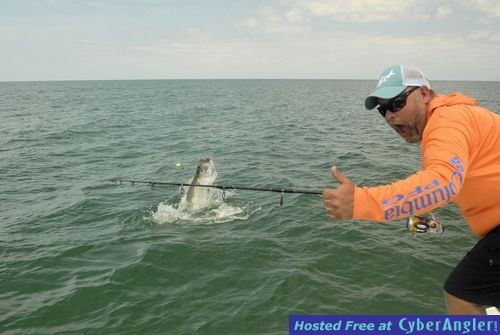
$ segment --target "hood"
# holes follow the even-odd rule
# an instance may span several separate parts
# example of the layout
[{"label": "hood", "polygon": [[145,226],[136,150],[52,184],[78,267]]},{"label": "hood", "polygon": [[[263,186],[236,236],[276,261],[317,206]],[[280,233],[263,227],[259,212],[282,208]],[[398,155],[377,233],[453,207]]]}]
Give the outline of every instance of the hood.
[{"label": "hood", "polygon": [[476,99],[468,97],[458,92],[454,92],[449,95],[438,95],[431,100],[428,107],[428,117],[430,117],[437,108],[450,106],[457,105],[467,105],[472,106],[476,105]]}]

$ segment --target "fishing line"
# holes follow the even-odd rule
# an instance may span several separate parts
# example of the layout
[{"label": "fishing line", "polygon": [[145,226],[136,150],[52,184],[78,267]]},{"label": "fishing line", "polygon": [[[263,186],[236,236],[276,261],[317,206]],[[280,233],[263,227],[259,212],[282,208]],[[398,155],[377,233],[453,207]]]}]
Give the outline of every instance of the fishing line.
[{"label": "fishing line", "polygon": [[249,191],[272,192],[281,193],[280,204],[281,207],[283,204],[283,195],[286,193],[320,195],[324,192],[321,191],[313,190],[307,190],[284,188],[263,188],[242,186],[238,186],[216,185],[218,184],[210,185],[199,184],[185,183],[163,182],[155,181],[133,180],[127,179],[111,179],[111,181],[117,183],[121,184],[126,183],[130,183],[132,187],[136,185],[134,184],[150,185],[153,190],[157,186],[177,186],[181,187],[181,193],[185,192],[184,191],[184,187],[200,187],[221,189],[223,192],[223,200],[225,197],[225,192],[228,190],[245,190]]}]

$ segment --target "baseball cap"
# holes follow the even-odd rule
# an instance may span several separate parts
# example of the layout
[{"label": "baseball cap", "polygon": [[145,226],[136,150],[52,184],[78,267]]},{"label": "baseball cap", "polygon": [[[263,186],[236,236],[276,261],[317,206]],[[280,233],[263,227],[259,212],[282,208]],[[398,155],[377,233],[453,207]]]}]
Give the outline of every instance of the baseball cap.
[{"label": "baseball cap", "polygon": [[385,69],[380,76],[375,90],[365,100],[365,108],[370,110],[378,105],[378,98],[387,99],[393,98],[399,94],[408,86],[417,86],[415,87],[425,86],[430,89],[430,84],[425,74],[420,70],[414,67],[401,65],[395,65]]}]

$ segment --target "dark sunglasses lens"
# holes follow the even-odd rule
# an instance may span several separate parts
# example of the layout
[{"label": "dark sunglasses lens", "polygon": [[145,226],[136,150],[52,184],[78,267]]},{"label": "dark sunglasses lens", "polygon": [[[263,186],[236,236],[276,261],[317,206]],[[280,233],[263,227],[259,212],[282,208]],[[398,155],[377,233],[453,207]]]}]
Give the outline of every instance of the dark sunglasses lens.
[{"label": "dark sunglasses lens", "polygon": [[397,112],[401,110],[406,104],[406,96],[402,97],[399,97],[395,99],[394,100],[392,103],[393,108],[392,109],[393,112]]},{"label": "dark sunglasses lens", "polygon": [[414,87],[414,88],[406,92],[401,93],[400,95],[396,97],[389,101],[389,103],[384,106],[379,106],[378,109],[379,113],[385,118],[385,116],[387,112],[387,110],[389,110],[393,112],[397,112],[401,110],[406,104],[407,97],[414,91],[419,88],[418,87]]}]

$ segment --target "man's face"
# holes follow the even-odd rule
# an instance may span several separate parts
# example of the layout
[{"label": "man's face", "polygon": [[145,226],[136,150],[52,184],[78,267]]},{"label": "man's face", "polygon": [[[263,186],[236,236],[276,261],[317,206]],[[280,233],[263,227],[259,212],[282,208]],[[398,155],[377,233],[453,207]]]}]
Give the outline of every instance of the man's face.
[{"label": "man's face", "polygon": [[[430,92],[427,87],[420,87],[406,96],[406,105],[396,112],[389,109],[385,112],[385,120],[407,143],[419,143],[422,139],[423,131],[426,123],[427,103],[429,100],[429,94]],[[379,105],[382,107],[390,105],[391,100],[385,99],[379,99]],[[400,95],[410,92],[411,88],[407,87]]]}]

